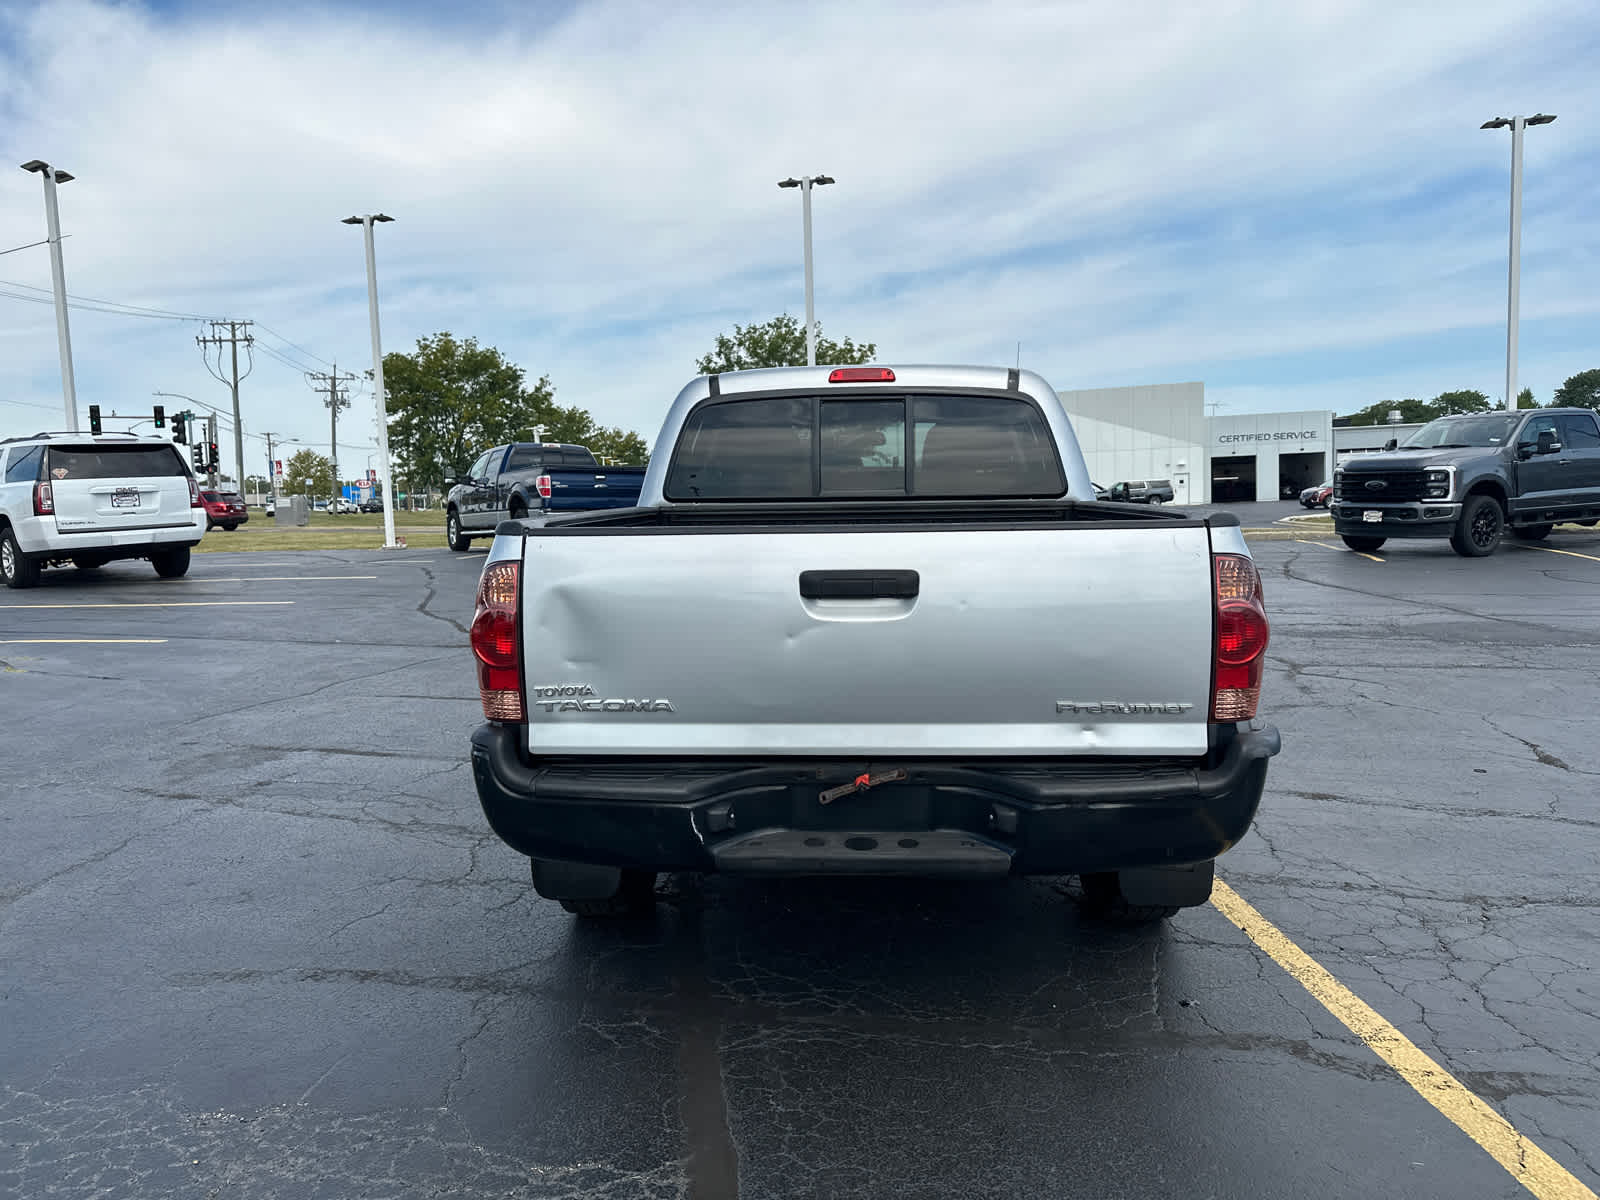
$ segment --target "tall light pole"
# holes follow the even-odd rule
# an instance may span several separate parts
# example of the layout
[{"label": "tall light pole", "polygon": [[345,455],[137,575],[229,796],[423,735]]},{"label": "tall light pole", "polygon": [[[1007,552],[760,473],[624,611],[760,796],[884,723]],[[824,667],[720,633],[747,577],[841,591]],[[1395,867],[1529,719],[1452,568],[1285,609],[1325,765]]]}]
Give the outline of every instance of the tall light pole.
[{"label": "tall light pole", "polygon": [[42,160],[31,160],[20,167],[26,171],[40,174],[43,179],[47,221],[48,240],[51,262],[64,402],[69,430],[76,433],[79,428],[76,401],[75,379],[72,359],[56,188],[57,184],[71,181],[75,177],[69,173],[55,169]]},{"label": "tall light pole", "polygon": [[365,244],[376,407],[380,480],[383,492],[385,548],[395,548],[394,502],[387,434],[387,420],[375,262],[374,224],[394,221],[392,217],[379,213],[345,218],[342,223],[363,225]]},{"label": "tall light pole", "polygon": [[813,187],[833,184],[836,180],[825,175],[799,177],[779,181],[780,188],[801,188],[803,200],[803,222],[807,365],[816,366],[815,345],[816,330],[814,312],[812,244],[811,192]]},{"label": "tall light pole", "polygon": [[1509,410],[1516,410],[1516,380],[1520,294],[1520,239],[1523,130],[1527,126],[1549,124],[1557,118],[1553,115],[1537,114],[1532,117],[1514,116],[1510,118],[1498,117],[1484,123],[1480,128],[1491,129],[1510,127],[1512,131],[1512,164],[1511,173],[1506,374],[1504,407]]}]

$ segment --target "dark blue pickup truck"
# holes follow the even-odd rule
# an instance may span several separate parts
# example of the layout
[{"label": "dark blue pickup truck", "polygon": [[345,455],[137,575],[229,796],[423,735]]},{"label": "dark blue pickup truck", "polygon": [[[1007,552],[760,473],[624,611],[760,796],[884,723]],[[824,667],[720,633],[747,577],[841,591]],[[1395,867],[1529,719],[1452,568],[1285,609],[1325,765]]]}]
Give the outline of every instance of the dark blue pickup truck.
[{"label": "dark blue pickup truck", "polygon": [[451,487],[446,499],[446,534],[451,550],[466,551],[474,537],[490,537],[501,520],[538,514],[612,508],[630,508],[637,504],[645,468],[641,466],[602,466],[584,445],[543,443],[516,443],[496,447],[484,453],[462,476],[445,480]]}]

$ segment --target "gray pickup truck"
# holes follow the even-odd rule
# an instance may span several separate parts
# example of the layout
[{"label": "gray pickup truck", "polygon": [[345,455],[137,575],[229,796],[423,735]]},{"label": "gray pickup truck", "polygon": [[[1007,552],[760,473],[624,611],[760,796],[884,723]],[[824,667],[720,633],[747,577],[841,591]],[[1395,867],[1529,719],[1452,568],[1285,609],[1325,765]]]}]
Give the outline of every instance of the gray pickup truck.
[{"label": "gray pickup truck", "polygon": [[1330,508],[1336,531],[1351,549],[1371,553],[1391,538],[1446,538],[1459,555],[1478,558],[1494,553],[1508,528],[1515,538],[1533,541],[1547,537],[1556,523],[1571,522],[1592,526],[1600,519],[1600,425],[1591,409],[1570,408],[1512,411],[1442,417],[1428,423],[1382,453],[1352,456],[1337,466]]},{"label": "gray pickup truck", "polygon": [[1080,874],[1087,906],[1121,919],[1157,919],[1210,897],[1214,860],[1249,830],[1279,733],[1256,718],[1268,630],[1259,578],[1236,520],[1097,501],[1067,416],[1051,387],[1035,373],[992,367],[871,367],[764,370],[695,378],[670,408],[636,509],[502,522],[481,578],[471,635],[486,722],[471,737],[477,793],[492,829],[531,860],[536,891],[583,916],[624,915],[650,905],[657,871],[965,877]]}]

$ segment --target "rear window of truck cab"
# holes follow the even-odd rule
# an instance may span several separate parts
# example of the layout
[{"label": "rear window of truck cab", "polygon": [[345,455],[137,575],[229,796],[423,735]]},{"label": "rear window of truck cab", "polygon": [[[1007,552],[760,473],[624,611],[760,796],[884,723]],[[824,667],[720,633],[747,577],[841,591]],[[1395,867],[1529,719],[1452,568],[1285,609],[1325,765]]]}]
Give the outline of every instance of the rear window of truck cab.
[{"label": "rear window of truck cab", "polygon": [[1059,496],[1066,491],[1064,475],[1048,425],[1033,402],[1008,395],[882,395],[777,396],[738,398],[702,403],[690,413],[678,438],[664,490],[667,499],[680,501],[937,498],[1030,498]]}]

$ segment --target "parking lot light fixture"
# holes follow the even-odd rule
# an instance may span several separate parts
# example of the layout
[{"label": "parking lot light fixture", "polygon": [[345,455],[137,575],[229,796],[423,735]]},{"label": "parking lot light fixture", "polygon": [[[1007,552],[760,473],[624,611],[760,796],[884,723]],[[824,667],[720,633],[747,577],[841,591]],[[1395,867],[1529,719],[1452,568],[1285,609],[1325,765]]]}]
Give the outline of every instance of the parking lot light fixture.
[{"label": "parking lot light fixture", "polygon": [[1512,152],[1509,239],[1507,343],[1504,406],[1508,410],[1516,410],[1516,380],[1520,293],[1520,238],[1523,129],[1527,126],[1551,124],[1556,115],[1539,113],[1532,116],[1497,117],[1483,123],[1479,128],[1486,129],[1510,128],[1512,132]]},{"label": "parking lot light fixture", "polygon": [[64,404],[69,431],[76,432],[79,428],[76,401],[75,378],[72,356],[56,190],[57,184],[71,181],[75,177],[41,160],[31,160],[21,165],[21,169],[41,176],[44,188],[48,242],[51,266]]},{"label": "parking lot light fixture", "polygon": [[803,220],[806,342],[808,366],[816,366],[815,347],[815,334],[812,240],[811,195],[812,187],[834,184],[835,180],[829,176],[820,174],[815,176],[791,177],[778,182],[778,187],[787,189],[801,188],[803,200]]}]

